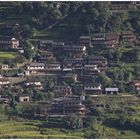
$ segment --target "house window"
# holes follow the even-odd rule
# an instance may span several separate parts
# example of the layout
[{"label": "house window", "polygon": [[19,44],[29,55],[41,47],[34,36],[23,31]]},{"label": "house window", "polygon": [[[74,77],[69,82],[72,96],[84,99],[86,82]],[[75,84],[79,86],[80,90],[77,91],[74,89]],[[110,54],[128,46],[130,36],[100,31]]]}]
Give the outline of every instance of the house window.
[{"label": "house window", "polygon": [[27,102],[29,100],[26,98],[24,98],[24,102]]}]

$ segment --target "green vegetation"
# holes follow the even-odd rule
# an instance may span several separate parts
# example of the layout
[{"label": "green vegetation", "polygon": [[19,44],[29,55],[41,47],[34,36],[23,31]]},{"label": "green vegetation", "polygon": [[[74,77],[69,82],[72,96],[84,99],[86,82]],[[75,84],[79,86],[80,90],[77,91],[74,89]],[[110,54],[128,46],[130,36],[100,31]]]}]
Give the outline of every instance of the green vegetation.
[{"label": "green vegetation", "polygon": [[[53,128],[42,125],[43,123],[47,126],[47,122],[40,121],[34,120],[26,120],[18,118],[11,118],[11,120],[6,120],[1,122],[0,127],[0,138],[78,138],[76,139],[83,138],[92,138],[96,137],[109,138],[140,138],[140,135],[137,133],[133,131],[119,128],[112,127],[113,124],[109,124],[107,121],[108,125],[100,124],[102,123],[98,122],[93,124],[91,124],[91,128],[89,130],[87,129],[74,130],[69,130],[59,127],[55,126],[57,127]],[[96,133],[93,132],[96,131]],[[108,126],[109,125],[111,126]]]},{"label": "green vegetation", "polygon": [[59,128],[46,128],[40,127],[40,123],[41,124],[43,123],[40,121],[35,121],[20,119],[17,122],[17,119],[13,120],[2,121],[0,125],[0,138],[82,138],[82,136],[80,136],[80,133],[76,133],[64,131],[63,129]]},{"label": "green vegetation", "polygon": [[[105,71],[93,76],[90,84],[99,83],[104,87],[118,87],[119,89],[120,95],[111,96],[90,97],[83,101],[85,106],[89,109],[88,115],[82,118],[77,115],[72,114],[65,118],[49,118],[47,113],[43,114],[45,106],[39,106],[39,102],[44,101],[48,103],[55,97],[54,92],[54,88],[56,84],[70,85],[76,81],[72,80],[59,80],[59,77],[45,76],[39,76],[17,77],[17,72],[24,73],[25,68],[25,64],[37,61],[39,39],[49,39],[57,41],[63,41],[74,42],[79,41],[80,35],[91,36],[95,33],[114,32],[120,33],[123,31],[133,31],[137,37],[137,41],[140,34],[140,8],[137,8],[133,11],[118,12],[114,13],[111,9],[111,2],[61,2],[60,8],[57,2],[0,2],[0,29],[1,37],[16,37],[20,42],[20,47],[24,50],[23,54],[18,53],[18,50],[1,48],[0,57],[0,64],[7,64],[11,68],[7,70],[0,70],[0,74],[6,77],[9,77],[10,85],[8,88],[0,89],[0,94],[6,98],[8,97],[10,101],[9,105],[0,105],[0,138],[140,138],[140,98],[134,86],[132,86],[131,82],[140,76],[140,53],[139,44],[120,41],[114,49],[107,49],[102,47],[96,46],[87,47],[87,55],[100,56],[107,58],[108,66]],[[24,83],[25,80],[40,81],[44,89],[40,90],[31,85],[31,86],[26,87]],[[28,103],[19,103],[16,97],[20,94],[25,94],[29,95],[32,101]],[[68,57],[65,53],[59,52],[57,55],[53,54],[56,59],[61,61]],[[106,104],[109,108],[94,108],[94,104]],[[132,94],[134,95],[125,98],[121,95],[129,95]]]},{"label": "green vegetation", "polygon": [[0,59],[11,59],[15,58],[17,54],[13,52],[0,52]]}]

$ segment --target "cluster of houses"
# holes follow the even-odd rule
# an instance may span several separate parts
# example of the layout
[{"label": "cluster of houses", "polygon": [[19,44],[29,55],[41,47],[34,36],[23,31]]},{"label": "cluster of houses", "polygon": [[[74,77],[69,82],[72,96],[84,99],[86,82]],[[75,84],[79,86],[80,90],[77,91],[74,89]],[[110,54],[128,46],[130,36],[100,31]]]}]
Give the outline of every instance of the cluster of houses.
[{"label": "cluster of houses", "polygon": [[[26,65],[26,76],[35,75],[49,75],[51,74],[57,77],[57,81],[64,79],[65,80],[69,79],[68,80],[73,78],[73,84],[71,85],[65,85],[59,84],[54,86],[53,91],[55,95],[55,97],[50,104],[46,106],[47,110],[47,114],[48,113],[52,115],[66,115],[72,113],[76,113],[82,115],[86,114],[86,109],[84,103],[83,105],[83,100],[85,100],[87,96],[100,96],[104,94],[107,95],[115,94],[115,95],[119,93],[119,89],[116,87],[117,88],[112,87],[104,88],[100,83],[92,84],[88,84],[89,82],[89,78],[93,76],[97,76],[99,72],[100,73],[104,72],[107,68],[107,60],[105,57],[101,56],[92,56],[87,55],[87,52],[86,52],[88,45],[83,43],[84,44],[77,43],[76,45],[69,43],[60,42],[56,42],[51,40],[41,40],[39,43],[38,49],[41,55],[37,58],[35,62]],[[64,53],[69,56],[65,58],[60,62],[58,62],[57,57],[56,59],[55,55],[57,51],[59,51]],[[42,83],[38,81],[34,81],[36,82],[26,83],[26,85],[33,85],[40,90],[42,90]],[[87,81],[87,84],[76,84],[80,81],[82,82]],[[27,95],[25,95],[25,102],[30,101],[30,99],[27,100]],[[24,98],[22,95],[22,100],[20,100],[20,102],[24,102]],[[54,58],[52,62],[49,61],[50,58]]]},{"label": "cluster of houses", "polygon": [[[30,77],[35,76],[42,76],[47,75],[55,77],[57,85],[53,86],[54,97],[49,104],[44,103],[45,108],[47,113],[51,115],[66,115],[74,113],[81,115],[86,115],[87,111],[86,107],[83,102],[89,96],[94,97],[92,96],[113,95],[118,95],[119,91],[118,87],[104,87],[99,83],[95,83],[89,78],[105,73],[108,65],[107,59],[102,56],[95,56],[87,54],[87,49],[93,46],[99,46],[107,48],[115,48],[120,41],[133,42],[137,39],[133,32],[127,31],[128,32],[114,33],[98,33],[91,36],[81,36],[78,43],[73,44],[73,43],[58,42],[51,40],[40,40],[38,47],[38,55],[33,61],[29,63],[24,66],[24,73],[25,74],[21,75],[29,80],[25,80],[23,86],[24,88],[33,87],[41,91],[45,91],[43,83],[38,79],[34,80],[30,80]],[[23,103],[29,103],[33,101],[30,95],[24,94],[18,94],[18,102]],[[0,88],[7,88],[11,85],[10,80],[6,77],[0,76]],[[13,48],[19,48],[19,41],[13,38],[8,42],[0,42],[0,46],[3,43],[7,43]],[[58,84],[61,80],[70,80],[73,79],[73,83],[69,85],[62,84]],[[57,57],[57,52],[63,55],[67,55],[61,62]],[[3,70],[8,70],[8,65],[2,65],[1,68]],[[106,107],[106,105],[99,105],[98,103],[97,107]],[[0,101],[3,100],[3,97],[0,97]],[[9,103],[6,101],[5,99],[5,103]]]},{"label": "cluster of houses", "polygon": [[123,41],[131,43],[135,41],[136,39],[136,35],[131,31],[123,31],[125,32],[118,33],[114,32],[110,33],[96,33],[90,36],[80,36],[80,44],[81,44],[88,46],[92,46],[90,45],[97,46],[110,49],[115,48],[120,41]]},{"label": "cluster of houses", "polygon": [[[101,94],[102,90],[100,86],[93,87],[87,86],[85,87],[81,86],[72,88],[69,86],[55,86],[55,92],[56,97],[52,99],[51,103],[47,103],[47,105],[44,104],[46,104],[46,102],[42,105],[45,105],[45,112],[51,116],[55,115],[57,116],[64,115],[75,114],[84,116],[89,112],[85,105],[84,105],[83,101],[86,100],[84,95],[81,95],[81,92],[84,93],[84,90],[87,94],[96,93]],[[25,103],[30,102],[30,98],[29,95],[22,95],[20,96],[19,97],[19,102]],[[106,88],[105,91],[106,94],[118,94],[118,88]],[[98,105],[95,107],[106,107],[106,105],[102,106],[101,106],[99,102]],[[72,91],[73,89],[76,94],[74,96],[72,92]]]},{"label": "cluster of houses", "polygon": [[85,111],[86,111],[85,105],[82,104],[82,100],[75,96],[75,97],[74,96],[72,97],[71,97],[67,98],[69,97],[55,98],[53,99],[51,104],[48,110],[48,113],[56,115],[67,115],[72,114],[85,115]]},{"label": "cluster of houses", "polygon": [[52,73],[56,74],[69,73],[74,73],[81,76],[86,75],[90,75],[102,72],[103,71],[107,68],[107,59],[101,56],[88,56],[90,57],[68,58],[63,61],[64,62],[59,62],[45,63],[37,62],[31,63],[26,65],[26,75],[41,74],[47,74]]},{"label": "cluster of houses", "polygon": [[114,1],[112,2],[111,3],[111,11],[114,12],[119,12],[132,11],[137,10],[135,9],[139,8],[140,4],[139,1]]},{"label": "cluster of houses", "polygon": [[[133,11],[140,7],[140,2],[138,1],[111,1],[110,4],[110,10],[113,12],[122,12],[129,11]],[[62,2],[56,2],[56,6],[58,9],[63,5]]]}]

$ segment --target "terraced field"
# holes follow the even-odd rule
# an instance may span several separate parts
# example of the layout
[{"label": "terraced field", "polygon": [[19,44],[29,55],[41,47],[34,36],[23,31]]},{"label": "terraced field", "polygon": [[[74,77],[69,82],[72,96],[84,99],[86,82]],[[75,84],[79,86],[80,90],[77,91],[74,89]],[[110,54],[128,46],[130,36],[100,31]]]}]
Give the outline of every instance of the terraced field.
[{"label": "terraced field", "polygon": [[[68,130],[60,128],[50,128],[42,126],[42,123],[44,122],[33,120],[32,120],[16,119],[19,121],[13,120],[6,120],[9,119],[5,117],[5,118],[1,115],[0,117],[0,138],[47,138],[58,138],[62,139],[69,138],[69,139],[73,138],[77,139],[84,138],[86,135],[85,131],[81,130],[71,131],[73,130]],[[140,134],[139,136],[136,132],[128,130],[118,130],[114,128],[110,128],[110,127],[103,125],[104,126],[99,125],[100,129],[104,129],[105,135],[104,134],[103,138],[140,138]],[[3,117],[3,120],[1,120],[2,119]]]},{"label": "terraced field", "polygon": [[55,128],[51,129],[53,128],[40,128],[39,126],[40,122],[38,121],[29,121],[31,122],[25,121],[4,121],[0,123],[0,138],[83,138],[79,136],[78,137],[78,133],[74,135],[73,135],[70,133],[65,132],[61,132],[61,129]]},{"label": "terraced field", "polygon": [[13,52],[0,52],[0,59],[11,59],[15,58],[17,54]]}]

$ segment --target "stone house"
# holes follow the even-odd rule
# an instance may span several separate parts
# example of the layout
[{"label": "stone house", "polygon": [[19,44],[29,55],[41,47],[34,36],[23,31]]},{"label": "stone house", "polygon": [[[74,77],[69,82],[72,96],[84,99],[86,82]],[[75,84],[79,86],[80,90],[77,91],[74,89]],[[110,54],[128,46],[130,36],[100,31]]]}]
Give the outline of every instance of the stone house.
[{"label": "stone house", "polygon": [[30,96],[28,95],[19,95],[19,102],[29,102],[30,100]]},{"label": "stone house", "polygon": [[0,39],[0,46],[6,48],[12,48],[16,49],[19,48],[19,40],[14,38],[10,39],[11,38],[2,38],[4,39]]},{"label": "stone house", "polygon": [[101,84],[93,84],[95,85],[87,84],[89,85],[85,85],[84,88],[85,94],[86,96],[93,95],[101,95],[102,93],[102,91]]},{"label": "stone house", "polygon": [[10,83],[9,79],[0,75],[0,88],[7,87],[11,84]]}]

